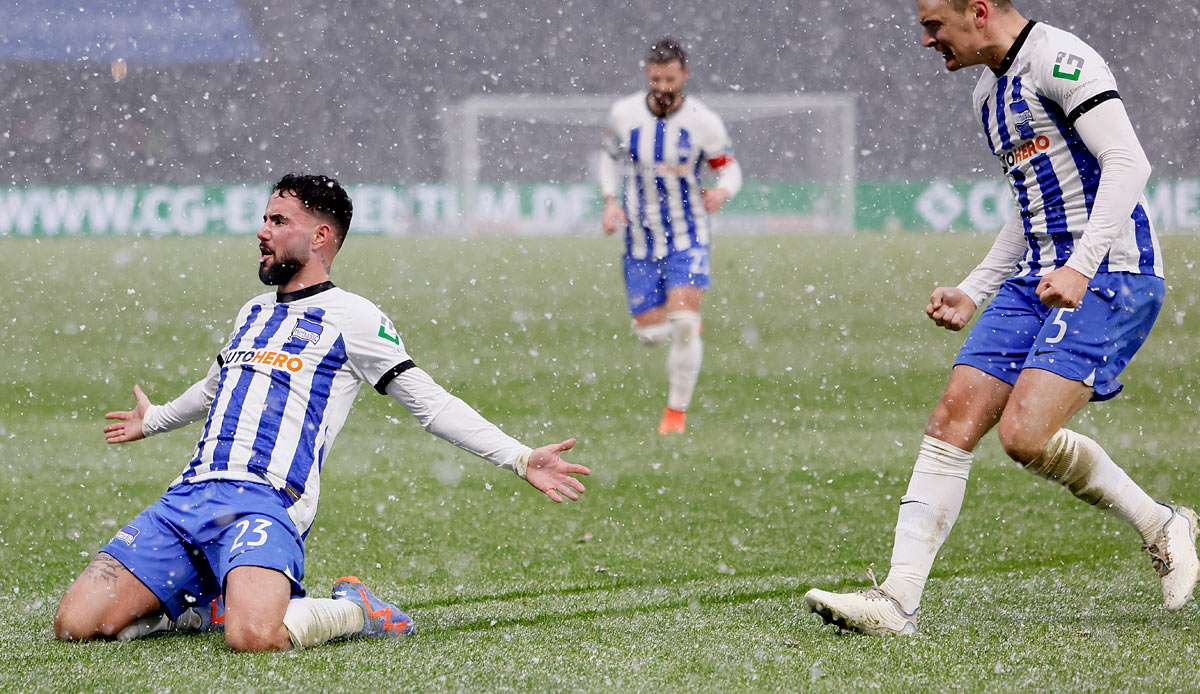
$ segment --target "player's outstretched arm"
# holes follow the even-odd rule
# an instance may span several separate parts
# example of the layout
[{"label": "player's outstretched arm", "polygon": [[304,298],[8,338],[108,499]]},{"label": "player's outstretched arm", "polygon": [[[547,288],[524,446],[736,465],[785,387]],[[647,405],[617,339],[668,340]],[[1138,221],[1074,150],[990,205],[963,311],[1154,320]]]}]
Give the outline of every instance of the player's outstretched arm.
[{"label": "player's outstretched arm", "polygon": [[954,331],[961,330],[970,320],[977,307],[976,303],[963,291],[955,287],[938,287],[932,292],[929,303],[924,311],[938,326]]},{"label": "player's outstretched arm", "polygon": [[561,454],[573,448],[576,442],[574,437],[557,444],[552,444],[532,450],[529,454],[523,476],[530,485],[558,504],[565,498],[574,502],[585,490],[584,484],[571,475],[589,475],[590,471],[588,467],[570,463],[562,458]]},{"label": "player's outstretched arm", "polygon": [[143,423],[145,415],[152,405],[151,402],[138,385],[134,385],[133,392],[135,399],[134,409],[126,411],[115,411],[106,413],[105,418],[117,421],[103,428],[107,444],[114,444],[131,442],[145,438]]},{"label": "player's outstretched arm", "polygon": [[427,431],[498,466],[511,470],[556,503],[564,499],[576,500],[585,488],[573,475],[586,475],[591,472],[588,468],[565,461],[560,455],[573,448],[576,442],[574,438],[533,449],[510,437],[460,399],[450,394],[422,369],[412,366],[393,379],[385,388],[385,392],[406,408]]}]

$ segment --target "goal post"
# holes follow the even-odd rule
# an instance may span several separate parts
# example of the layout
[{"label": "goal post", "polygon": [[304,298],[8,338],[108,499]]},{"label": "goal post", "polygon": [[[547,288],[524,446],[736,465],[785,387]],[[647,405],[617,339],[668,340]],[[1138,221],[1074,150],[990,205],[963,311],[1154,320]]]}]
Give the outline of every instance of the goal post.
[{"label": "goal post", "polygon": [[[565,96],[524,94],[474,96],[459,103],[445,118],[445,168],[447,179],[459,192],[457,216],[465,230],[478,233],[569,234],[595,231],[600,211],[596,166],[606,114],[619,95]],[[725,121],[747,183],[714,222],[718,233],[853,231],[855,224],[856,161],[855,96],[837,93],[739,94],[697,95]],[[706,184],[714,180],[713,172],[702,170]]]}]

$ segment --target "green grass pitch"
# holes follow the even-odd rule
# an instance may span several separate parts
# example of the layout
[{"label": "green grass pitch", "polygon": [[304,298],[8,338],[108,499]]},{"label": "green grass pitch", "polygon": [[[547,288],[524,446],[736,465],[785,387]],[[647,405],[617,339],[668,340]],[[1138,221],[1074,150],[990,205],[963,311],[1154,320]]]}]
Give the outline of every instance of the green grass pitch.
[{"label": "green grass pitch", "polygon": [[[705,307],[705,362],[687,436],[663,441],[653,433],[665,394],[664,353],[640,347],[629,332],[616,240],[351,238],[334,267],[334,281],[379,303],[395,321],[417,363],[512,434],[533,445],[578,436],[573,460],[594,468],[582,503],[557,507],[514,478],[424,433],[400,406],[365,389],[325,468],[321,508],[308,547],[306,587],[321,596],[337,576],[353,572],[415,616],[419,635],[398,641],[347,641],[288,655],[236,656],[217,635],[157,637],[130,643],[60,644],[51,638],[56,601],[100,544],[162,492],[192,452],[199,425],[127,447],[105,447],[100,430],[104,411],[128,407],[134,382],[162,403],[202,375],[242,302],[259,291],[253,238],[3,240],[0,267],[8,292],[0,318],[6,367],[0,388],[0,690],[373,690],[381,688],[489,690],[838,690],[1191,689],[1200,673],[1200,609],[1164,613],[1156,579],[1133,531],[1007,462],[992,436],[980,448],[962,515],[934,570],[917,638],[890,641],[837,635],[801,609],[807,587],[861,587],[868,565],[885,574],[893,525],[928,410],[935,404],[962,336],[938,330],[921,312],[933,285],[956,282],[988,248],[983,236],[723,237],[714,251],[714,283]],[[1125,374],[1126,392],[1114,402],[1089,407],[1074,426],[1098,439],[1153,495],[1200,504],[1196,403],[1200,360],[1200,240],[1166,237],[1170,294],[1154,334]]]}]

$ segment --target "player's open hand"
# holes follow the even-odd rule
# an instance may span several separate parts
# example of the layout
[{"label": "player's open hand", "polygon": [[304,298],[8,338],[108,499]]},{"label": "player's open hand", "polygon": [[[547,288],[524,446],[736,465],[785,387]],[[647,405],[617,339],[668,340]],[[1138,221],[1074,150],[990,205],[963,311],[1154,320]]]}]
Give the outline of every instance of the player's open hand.
[{"label": "player's open hand", "polygon": [[561,454],[573,448],[576,442],[574,437],[557,444],[552,444],[535,449],[530,454],[526,470],[526,480],[534,487],[543,493],[556,503],[561,503],[564,498],[575,502],[585,490],[584,484],[570,475],[587,475],[591,473],[587,467],[569,463],[562,458]]},{"label": "player's open hand", "polygon": [[135,409],[128,411],[116,411],[107,413],[104,418],[118,421],[103,428],[107,443],[112,444],[131,442],[144,438],[143,421],[146,412],[152,404],[139,386],[135,385],[132,390],[136,401]]},{"label": "player's open hand", "polygon": [[705,211],[709,214],[716,214],[721,208],[731,197],[730,193],[722,187],[705,190],[702,195]]},{"label": "player's open hand", "polygon": [[954,287],[938,287],[931,294],[930,301],[925,310],[928,316],[939,326],[953,331],[961,330],[970,320],[977,307],[974,301],[963,291]]},{"label": "player's open hand", "polygon": [[1053,271],[1042,277],[1036,289],[1036,293],[1042,303],[1052,308],[1064,308],[1073,309],[1078,307],[1082,302],[1087,289],[1089,280],[1086,276],[1072,268],[1064,266]]},{"label": "player's open hand", "polygon": [[605,205],[602,218],[602,229],[606,235],[611,235],[619,229],[627,224],[627,218],[622,207],[614,202]]}]

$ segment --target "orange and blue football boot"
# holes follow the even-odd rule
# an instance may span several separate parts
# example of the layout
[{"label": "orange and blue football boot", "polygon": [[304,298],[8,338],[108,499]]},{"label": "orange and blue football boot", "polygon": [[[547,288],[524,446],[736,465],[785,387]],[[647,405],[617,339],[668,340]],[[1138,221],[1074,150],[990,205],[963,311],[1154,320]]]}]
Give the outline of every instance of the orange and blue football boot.
[{"label": "orange and blue football boot", "polygon": [[410,617],[396,606],[381,600],[374,595],[361,580],[354,576],[346,576],[335,581],[332,590],[332,598],[352,601],[362,609],[364,614],[364,625],[360,635],[371,637],[396,637],[414,634],[415,626]]}]

